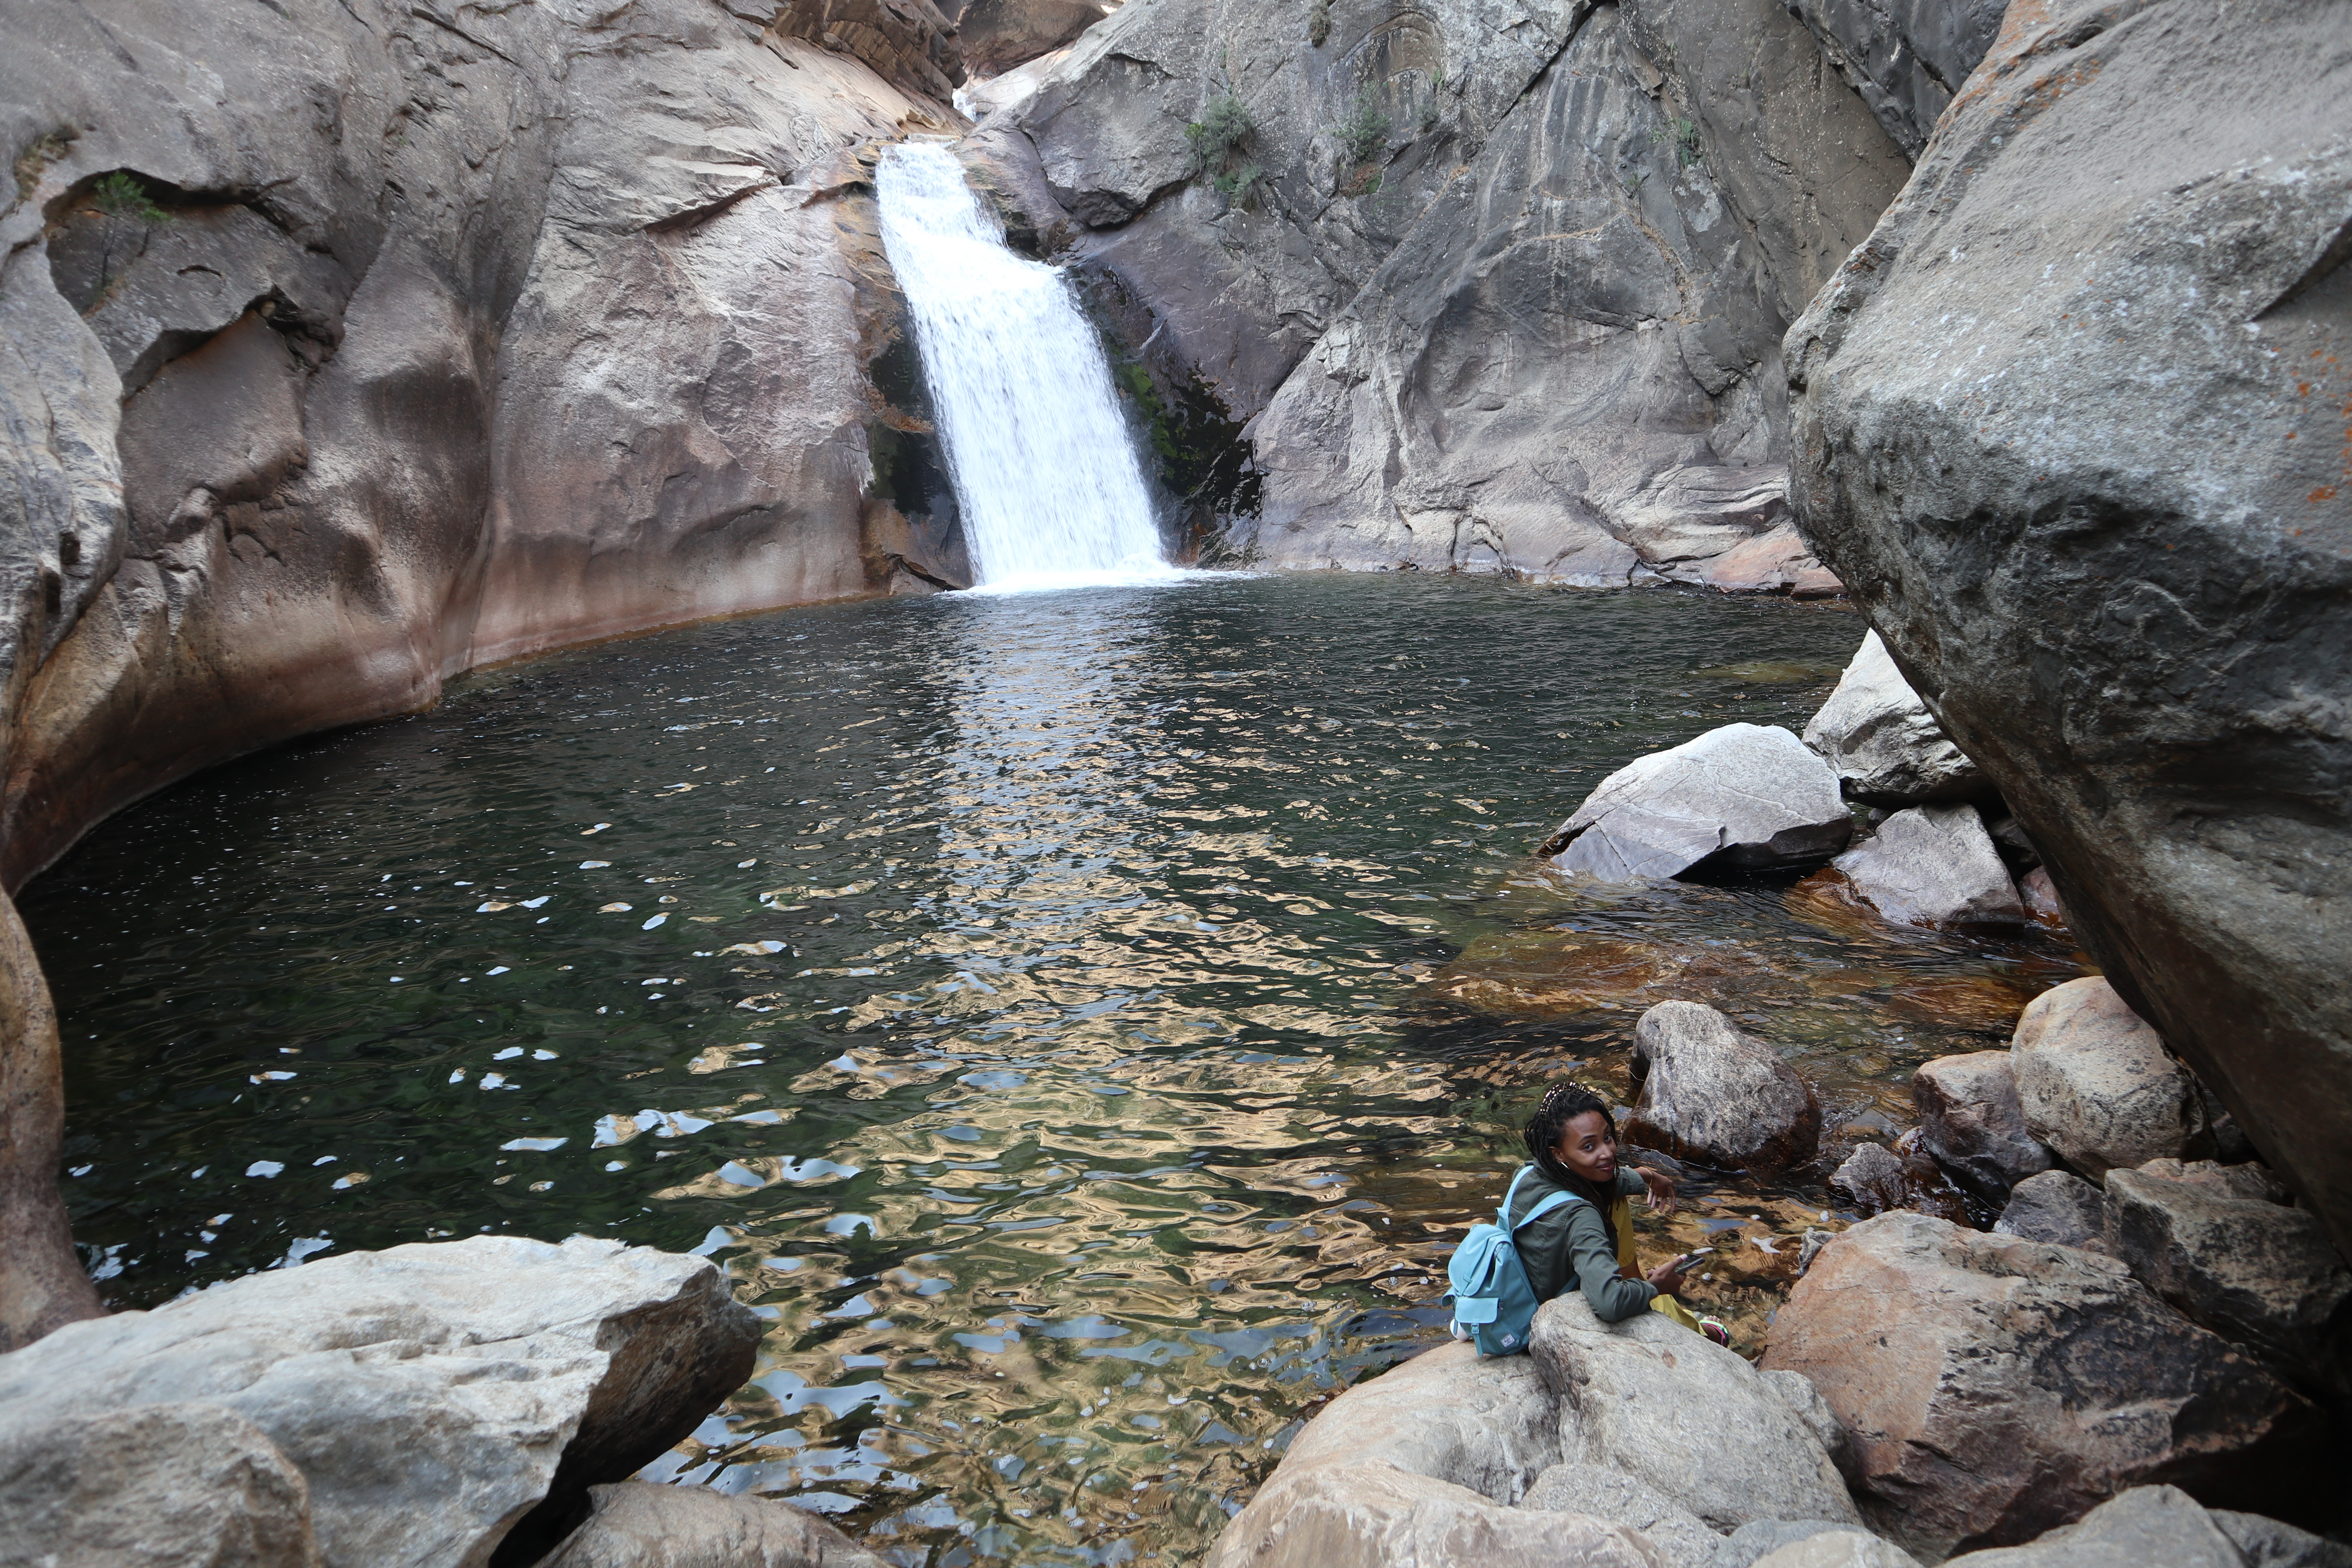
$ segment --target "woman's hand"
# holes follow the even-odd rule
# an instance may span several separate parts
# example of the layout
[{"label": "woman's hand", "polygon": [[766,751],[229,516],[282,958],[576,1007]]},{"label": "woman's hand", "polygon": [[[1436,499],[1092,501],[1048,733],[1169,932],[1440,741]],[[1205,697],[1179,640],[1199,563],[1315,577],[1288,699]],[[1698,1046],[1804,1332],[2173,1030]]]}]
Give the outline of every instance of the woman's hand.
[{"label": "woman's hand", "polygon": [[1652,1211],[1664,1214],[1673,1214],[1677,1208],[1676,1188],[1673,1181],[1659,1172],[1646,1167],[1636,1166],[1633,1171],[1643,1181],[1647,1189],[1646,1205]]},{"label": "woman's hand", "polygon": [[1677,1295],[1685,1281],[1679,1267],[1684,1260],[1679,1258],[1649,1270],[1646,1280],[1663,1295]]}]

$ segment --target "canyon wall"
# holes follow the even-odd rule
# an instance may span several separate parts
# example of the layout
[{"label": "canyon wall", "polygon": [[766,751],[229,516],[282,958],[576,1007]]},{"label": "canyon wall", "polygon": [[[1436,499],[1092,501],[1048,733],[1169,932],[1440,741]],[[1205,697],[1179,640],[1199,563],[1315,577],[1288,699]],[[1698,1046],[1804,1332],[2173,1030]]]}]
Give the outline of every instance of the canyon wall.
[{"label": "canyon wall", "polygon": [[[875,471],[874,448],[926,439],[923,424],[877,394],[868,370],[899,332],[866,181],[873,142],[954,121],[935,99],[962,79],[946,21],[924,0],[658,0],[517,6],[291,0],[241,7],[31,1],[10,8],[0,61],[0,121],[16,180],[0,226],[0,880],[16,887],[112,809],[193,770],[294,734],[418,709],[460,670],[568,643],[814,599],[929,585],[907,569],[912,530]],[[0,942],[9,1139],[0,1156],[0,1346],[92,1305],[67,1246],[55,1193],[55,1026],[26,946]]]},{"label": "canyon wall", "polygon": [[1905,194],[1790,333],[1799,510],[1807,534],[1861,598],[1891,653],[1948,731],[1989,773],[2045,856],[2076,931],[2134,1008],[2158,1026],[2352,1254],[2352,9],[2271,0],[2219,10],[2169,0],[2021,4],[1993,55],[1955,100]]}]

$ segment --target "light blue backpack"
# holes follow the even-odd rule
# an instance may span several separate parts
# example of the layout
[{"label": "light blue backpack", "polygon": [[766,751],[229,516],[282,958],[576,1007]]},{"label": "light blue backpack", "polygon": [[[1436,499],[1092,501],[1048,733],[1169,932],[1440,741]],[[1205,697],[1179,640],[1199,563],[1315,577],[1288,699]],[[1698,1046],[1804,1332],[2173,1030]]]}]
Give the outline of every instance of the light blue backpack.
[{"label": "light blue backpack", "polygon": [[1449,1261],[1449,1298],[1454,1302],[1454,1330],[1457,1336],[1474,1339],[1480,1355],[1497,1356],[1524,1352],[1538,1300],[1512,1239],[1513,1230],[1565,1204],[1582,1200],[1569,1193],[1554,1190],[1513,1225],[1509,1211],[1518,1185],[1533,1167],[1524,1165],[1514,1178],[1493,1225],[1475,1225]]}]

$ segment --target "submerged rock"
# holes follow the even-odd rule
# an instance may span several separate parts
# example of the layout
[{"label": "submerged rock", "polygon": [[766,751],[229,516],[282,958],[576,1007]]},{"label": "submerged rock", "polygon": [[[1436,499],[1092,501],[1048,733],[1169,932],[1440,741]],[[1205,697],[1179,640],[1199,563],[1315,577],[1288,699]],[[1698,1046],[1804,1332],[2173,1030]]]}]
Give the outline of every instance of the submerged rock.
[{"label": "submerged rock", "polygon": [[1924,1556],[2025,1541],[2080,1517],[2113,1493],[2153,1477],[2168,1477],[2214,1500],[2307,1504],[2328,1469],[2323,1415],[2307,1399],[2150,1295],[2120,1262],[2079,1250],[1974,1231],[1920,1215],[1896,1211],[1859,1224],[1827,1245],[1773,1321],[1762,1364],[1806,1373],[1853,1437],[1854,1490],[1888,1531]]},{"label": "submerged rock", "polygon": [[731,1496],[708,1489],[632,1482],[590,1488],[590,1515],[536,1568],[887,1568],[884,1562],[818,1516],[786,1503],[749,1496]]},{"label": "submerged rock", "polygon": [[168,1403],[95,1414],[71,1408],[66,1396],[39,1406],[26,1399],[0,1409],[0,1563],[35,1568],[315,1568],[320,1560],[312,1528],[308,1487],[300,1471],[257,1426],[233,1410],[205,1403]]},{"label": "submerged rock", "polygon": [[2154,1029],[2132,1012],[2104,977],[2089,976],[2052,988],[2029,1004],[2015,1027],[2011,1051],[2021,1111],[2029,1131],[2088,1176],[2101,1179],[2109,1170],[2202,1152],[2208,1138],[2196,1080],[2167,1050]]},{"label": "submerged rock", "polygon": [[1976,1052],[1931,1059],[1914,1071],[1911,1094],[1921,1119],[1921,1148],[1958,1184],[1988,1201],[2002,1201],[2018,1183],[2053,1167],[2055,1154],[2028,1131],[2017,1089],[2010,1051]]},{"label": "submerged rock", "polygon": [[1539,1308],[1530,1338],[1530,1355],[1559,1405],[1563,1462],[1616,1471],[1719,1531],[1762,1518],[1814,1518],[1861,1523],[1830,1452],[1811,1423],[1779,1387],[1740,1356],[1651,1311],[1616,1324],[1601,1324],[1580,1295],[1567,1295]]},{"label": "submerged rock", "polygon": [[2015,888],[1973,805],[1915,807],[1899,812],[1832,863],[1854,892],[1890,921],[1927,925],[1951,926],[2023,923],[2025,914]]},{"label": "submerged rock", "polygon": [[2051,1170],[2025,1179],[2016,1186],[1994,1228],[1995,1232],[2049,1244],[2105,1253],[2105,1200],[2099,1188],[2067,1171]]},{"label": "submerged rock", "polygon": [[1847,841],[1853,826],[1832,773],[1787,730],[1735,722],[1678,746],[1643,756],[1605,779],[1541,847],[1559,869],[1619,881],[1676,876],[1705,862],[1748,868],[1811,865],[1826,858]]},{"label": "submerged rock", "polygon": [[760,1323],[708,1261],[578,1237],[559,1246],[508,1237],[346,1254],[226,1282],[160,1307],[73,1324],[0,1360],[0,1420],[28,1409],[88,1416],[167,1402],[197,1401],[235,1413],[268,1436],[305,1478],[318,1544],[327,1562],[393,1568],[482,1561],[536,1506],[560,1516],[593,1483],[621,1479],[680,1440],[751,1372]]},{"label": "submerged rock", "polygon": [[2313,1214],[2285,1206],[2258,1167],[2191,1164],[2160,1159],[2137,1170],[2116,1169],[2107,1173],[2105,1233],[2107,1247],[2158,1295],[2221,1336],[2245,1346],[2282,1378],[2338,1399],[2352,1398],[2352,1274]]},{"label": "submerged rock", "polygon": [[1989,786],[1980,769],[1951,742],[1895,666],[1875,630],[1867,634],[1832,694],[1804,728],[1802,740],[1831,763],[1848,796],[1872,805],[1895,806],[1967,800],[1987,794]]},{"label": "submerged rock", "polygon": [[1681,1158],[1768,1177],[1812,1158],[1822,1132],[1819,1100],[1811,1087],[1771,1047],[1738,1030],[1714,1007],[1672,1000],[1646,1011],[1636,1024],[1633,1064],[1639,1097],[1626,1126],[1627,1136]]}]

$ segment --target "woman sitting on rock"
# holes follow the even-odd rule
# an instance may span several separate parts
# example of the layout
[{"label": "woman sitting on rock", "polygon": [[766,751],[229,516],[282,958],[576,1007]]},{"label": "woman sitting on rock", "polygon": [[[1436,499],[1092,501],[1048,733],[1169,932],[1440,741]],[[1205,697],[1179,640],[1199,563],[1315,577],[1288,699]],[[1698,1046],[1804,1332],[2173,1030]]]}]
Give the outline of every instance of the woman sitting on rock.
[{"label": "woman sitting on rock", "polygon": [[1563,1190],[1575,1199],[1513,1230],[1514,1242],[1538,1300],[1547,1300],[1580,1287],[1594,1313],[1604,1323],[1623,1321],[1646,1308],[1727,1346],[1728,1331],[1716,1320],[1696,1317],[1675,1297],[1684,1283],[1676,1259],[1642,1274],[1633,1247],[1631,1197],[1643,1193],[1652,1210],[1673,1212],[1676,1190],[1671,1179],[1648,1168],[1618,1166],[1615,1121],[1603,1100],[1572,1082],[1553,1085],[1525,1130],[1533,1171],[1518,1184],[1507,1218],[1514,1223],[1551,1192]]}]

